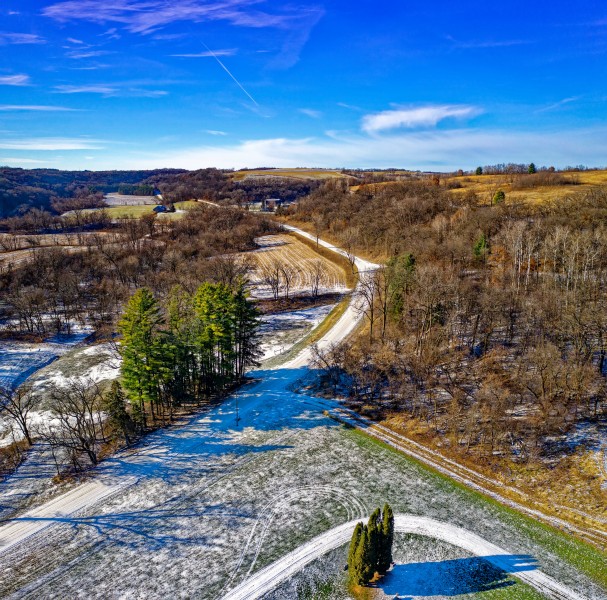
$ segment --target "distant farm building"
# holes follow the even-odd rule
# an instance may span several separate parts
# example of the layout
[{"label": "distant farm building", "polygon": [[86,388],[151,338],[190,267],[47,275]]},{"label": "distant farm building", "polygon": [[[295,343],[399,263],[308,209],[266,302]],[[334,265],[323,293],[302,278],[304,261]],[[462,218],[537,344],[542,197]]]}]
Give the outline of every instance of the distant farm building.
[{"label": "distant farm building", "polygon": [[293,202],[284,200],[277,198],[269,198],[261,201],[255,202],[251,202],[247,204],[248,209],[252,211],[271,212],[275,212],[278,208],[283,207],[285,208],[293,204]]}]

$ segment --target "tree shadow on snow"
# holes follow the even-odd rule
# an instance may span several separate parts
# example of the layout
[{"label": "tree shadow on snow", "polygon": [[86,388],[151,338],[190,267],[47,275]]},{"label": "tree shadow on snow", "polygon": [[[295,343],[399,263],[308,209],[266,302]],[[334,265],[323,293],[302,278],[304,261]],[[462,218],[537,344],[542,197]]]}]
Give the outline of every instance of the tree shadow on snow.
[{"label": "tree shadow on snow", "polygon": [[497,568],[488,561],[491,557],[479,557],[456,559],[437,562],[412,563],[395,565],[378,586],[386,595],[395,595],[403,600],[419,596],[454,596],[482,592],[511,586],[516,583],[509,578],[510,573],[537,569],[536,561],[528,555],[499,556],[500,563],[507,569]]},{"label": "tree shadow on snow", "polygon": [[238,460],[245,456],[288,449],[292,447],[288,442],[290,435],[298,431],[311,429],[321,426],[336,427],[336,423],[323,416],[322,407],[314,405],[314,400],[290,391],[286,388],[308,371],[304,369],[277,369],[255,372],[256,377],[260,377],[260,381],[249,383],[221,402],[200,410],[186,423],[152,433],[136,446],[107,458],[97,470],[97,474],[103,479],[113,482],[122,477],[157,477],[168,481],[192,474],[200,474],[226,466],[226,461]]}]

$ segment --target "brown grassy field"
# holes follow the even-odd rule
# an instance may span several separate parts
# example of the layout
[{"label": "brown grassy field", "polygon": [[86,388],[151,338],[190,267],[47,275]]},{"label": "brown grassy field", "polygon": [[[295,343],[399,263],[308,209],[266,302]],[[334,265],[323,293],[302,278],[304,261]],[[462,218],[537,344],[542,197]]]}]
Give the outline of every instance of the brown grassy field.
[{"label": "brown grassy field", "polygon": [[250,276],[254,296],[263,297],[270,295],[270,290],[263,282],[263,271],[278,261],[290,267],[296,272],[290,292],[294,294],[310,293],[312,288],[312,279],[316,262],[320,261],[322,268],[320,287],[323,292],[332,291],[343,291],[347,289],[347,280],[344,270],[338,265],[317,253],[294,236],[287,234],[260,237],[258,241],[260,246],[257,250],[241,254],[244,260],[250,261],[254,269]]},{"label": "brown grassy field", "polygon": [[[448,177],[440,177],[441,186],[449,187],[457,185],[461,187],[450,189],[454,195],[463,195],[470,191],[476,193],[481,204],[490,204],[495,191],[501,190],[506,193],[506,201],[514,203],[521,202],[537,204],[578,194],[596,186],[607,185],[607,170],[592,171],[570,172],[560,174],[564,180],[570,180],[566,185],[542,185],[535,187],[525,187],[525,175],[512,175],[508,174],[492,175],[471,175]],[[368,185],[375,186],[389,185],[395,182],[383,182]],[[363,186],[358,185],[349,187],[351,191],[355,192]]]},{"label": "brown grassy field", "polygon": [[300,179],[322,179],[341,178],[345,176],[336,170],[314,169],[294,168],[292,169],[260,169],[234,172],[232,176],[234,180],[239,181],[249,177],[282,177]]},{"label": "brown grassy field", "polygon": [[509,175],[474,175],[459,177],[452,177],[441,180],[447,185],[458,184],[463,187],[451,190],[455,194],[464,194],[469,191],[475,192],[478,196],[481,203],[490,203],[494,193],[498,190],[503,190],[506,194],[506,202],[526,202],[535,204],[558,199],[577,194],[597,185],[607,185],[607,169],[598,171],[586,171],[561,174],[564,180],[569,180],[570,183],[563,185],[545,185],[521,189],[517,189],[524,180],[525,176]]}]

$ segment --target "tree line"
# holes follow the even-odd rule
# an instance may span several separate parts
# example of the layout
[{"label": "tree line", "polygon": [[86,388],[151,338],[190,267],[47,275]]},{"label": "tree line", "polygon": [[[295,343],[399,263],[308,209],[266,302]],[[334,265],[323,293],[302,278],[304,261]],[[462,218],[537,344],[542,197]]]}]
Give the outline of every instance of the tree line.
[{"label": "tree line", "polygon": [[255,307],[248,301],[242,283],[233,288],[223,284],[204,283],[192,294],[179,287],[173,288],[162,304],[147,287],[137,290],[126,304],[118,329],[122,336],[118,349],[122,359],[120,380],[114,380],[108,390],[86,377],[77,377],[62,385],[52,385],[45,392],[44,406],[51,417],[39,423],[32,420],[33,413],[41,408],[41,396],[28,383],[14,389],[0,388],[0,416],[8,420],[12,431],[13,443],[0,457],[0,471],[16,467],[36,439],[43,441],[50,450],[59,476],[66,468],[75,473],[96,464],[117,445],[128,445],[152,427],[162,425],[171,420],[178,409],[185,406],[198,406],[213,399],[241,381],[247,367],[256,365],[259,354],[257,333],[259,324]]},{"label": "tree line", "polygon": [[256,365],[259,354],[257,332],[259,324],[255,307],[248,301],[242,282],[234,289],[222,283],[215,284],[206,282],[193,293],[178,286],[171,289],[165,301],[161,305],[147,287],[137,290],[127,304],[119,324],[122,384],[132,407],[134,421],[144,430],[149,422],[172,418],[175,407],[185,404],[199,404],[228,389],[241,380],[247,367]]}]

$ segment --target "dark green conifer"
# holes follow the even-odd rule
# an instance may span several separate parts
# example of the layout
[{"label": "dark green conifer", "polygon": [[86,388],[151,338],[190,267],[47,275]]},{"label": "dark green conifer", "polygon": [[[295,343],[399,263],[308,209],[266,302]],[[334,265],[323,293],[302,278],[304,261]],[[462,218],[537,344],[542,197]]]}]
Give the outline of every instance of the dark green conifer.
[{"label": "dark green conifer", "polygon": [[109,391],[104,398],[104,409],[107,413],[110,424],[123,435],[126,444],[130,444],[130,437],[134,430],[134,423],[127,411],[127,402],[121,386],[118,380],[114,380]]},{"label": "dark green conifer", "polygon": [[356,553],[361,537],[363,529],[363,525],[360,521],[356,526],[353,533],[350,544],[348,556],[348,568],[350,575],[354,569],[354,561]]},{"label": "dark green conifer", "polygon": [[370,550],[369,551],[369,566],[372,570],[371,579],[378,568],[381,543],[381,512],[378,507],[371,515],[367,526]]},{"label": "dark green conifer", "polygon": [[389,569],[392,562],[392,549],[394,534],[394,516],[391,507],[386,503],[383,508],[381,526],[381,544],[378,571],[380,574],[384,574]]},{"label": "dark green conifer", "polygon": [[352,562],[352,566],[350,574],[351,580],[355,585],[366,585],[371,579],[368,574],[369,569],[367,563],[367,557],[369,553],[369,542],[367,528],[368,527],[364,526],[361,529],[360,538]]}]

